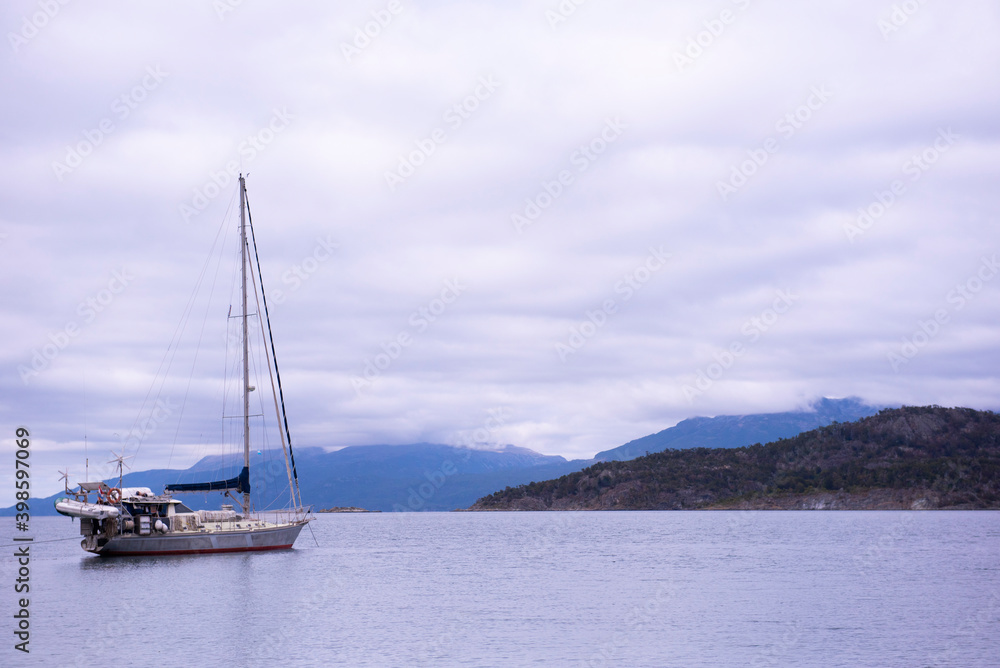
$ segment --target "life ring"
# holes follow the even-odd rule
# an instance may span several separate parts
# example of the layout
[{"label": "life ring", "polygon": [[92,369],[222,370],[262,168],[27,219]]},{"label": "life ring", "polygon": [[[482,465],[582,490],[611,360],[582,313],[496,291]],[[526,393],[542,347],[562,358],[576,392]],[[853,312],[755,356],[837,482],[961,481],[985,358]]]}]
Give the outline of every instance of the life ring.
[{"label": "life ring", "polygon": [[117,488],[111,488],[108,492],[108,499],[111,503],[116,504],[120,502],[122,497],[121,489]]}]

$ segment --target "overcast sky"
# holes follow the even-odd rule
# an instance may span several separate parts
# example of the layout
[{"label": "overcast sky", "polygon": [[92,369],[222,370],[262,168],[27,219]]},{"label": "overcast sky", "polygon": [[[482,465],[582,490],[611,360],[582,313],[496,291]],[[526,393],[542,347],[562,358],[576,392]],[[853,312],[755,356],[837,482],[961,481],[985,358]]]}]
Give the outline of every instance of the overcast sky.
[{"label": "overcast sky", "polygon": [[[55,492],[57,467],[82,473],[84,450],[99,463],[162,401],[133,465],[186,467],[211,449],[220,420],[219,392],[231,270],[221,270],[225,305],[195,309],[161,394],[148,393],[219,229],[233,240],[234,171],[249,172],[248,187],[293,436],[297,444],[331,447],[383,443],[509,443],[571,458],[586,457],[694,416],[792,410],[822,396],[856,396],[878,404],[1000,405],[997,252],[1000,7],[988,0],[808,3],[771,0],[524,2],[82,2],[4,2],[0,150],[0,270],[4,279],[1,405],[9,447],[17,424],[32,429],[37,492]],[[199,373],[188,385],[189,354],[200,332]]]}]

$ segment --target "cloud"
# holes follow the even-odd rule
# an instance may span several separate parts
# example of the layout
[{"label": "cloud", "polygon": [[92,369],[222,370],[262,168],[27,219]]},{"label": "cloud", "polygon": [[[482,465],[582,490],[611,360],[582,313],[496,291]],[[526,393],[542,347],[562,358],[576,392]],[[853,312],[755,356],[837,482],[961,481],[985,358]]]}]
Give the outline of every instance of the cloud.
[{"label": "cloud", "polygon": [[[554,25],[548,15],[559,3],[408,3],[386,21],[384,1],[343,8],[235,3],[222,16],[203,2],[131,7],[68,3],[29,39],[10,48],[0,72],[9,100],[0,113],[1,274],[5,284],[0,404],[9,424],[27,424],[38,434],[42,470],[70,465],[86,430],[91,449],[112,447],[133,426],[166,352],[176,356],[160,395],[185,406],[146,439],[135,466],[187,465],[222,439],[220,391],[233,272],[212,262],[203,284],[218,303],[197,302],[182,342],[166,350],[219,229],[232,241],[235,189],[229,166],[245,171],[295,442],[330,447],[370,443],[451,442],[479,428],[499,406],[511,417],[490,437],[552,454],[583,458],[695,415],[787,410],[818,396],[861,396],[869,401],[997,406],[997,282],[985,281],[960,310],[947,296],[995,252],[997,117],[998,10],[988,2],[964,0],[945,8],[927,4],[887,34],[879,25],[893,8],[859,1],[821,7],[725,0],[709,5],[586,3]],[[615,287],[661,245],[672,257],[627,300]],[[943,307],[949,321],[895,370],[889,357]],[[351,381],[402,332],[411,339],[360,395]],[[556,351],[610,298],[618,308],[565,360]],[[688,398],[683,391],[737,342],[746,348],[701,394]],[[511,221],[565,172],[573,176],[520,234]],[[413,324],[455,278],[469,287],[423,328]],[[906,187],[858,236],[846,233],[896,180]],[[2,9],[4,32],[20,35],[37,4],[17,1]],[[89,320],[86,300],[97,300],[123,267],[135,277]],[[626,127],[591,160],[578,159],[614,118]],[[949,128],[958,138],[917,173],[911,166]],[[379,16],[383,24],[350,59],[342,49]],[[776,294],[785,289],[798,298],[770,324]],[[25,384],[18,371],[38,353],[45,366]],[[394,189],[385,179],[403,160],[413,169]],[[745,178],[724,200],[717,184],[732,183],[734,168]],[[68,173],[53,168],[73,153],[86,153]]]}]

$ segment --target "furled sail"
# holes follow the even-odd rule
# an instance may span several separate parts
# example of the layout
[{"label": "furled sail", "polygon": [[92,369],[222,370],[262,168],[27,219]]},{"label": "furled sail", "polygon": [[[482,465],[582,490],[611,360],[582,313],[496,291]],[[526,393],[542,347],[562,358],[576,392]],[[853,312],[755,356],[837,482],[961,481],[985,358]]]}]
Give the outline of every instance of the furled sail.
[{"label": "furled sail", "polygon": [[225,480],[203,483],[183,483],[169,484],[164,487],[167,492],[191,492],[235,490],[240,493],[249,494],[250,490],[249,468],[244,466],[238,476]]}]

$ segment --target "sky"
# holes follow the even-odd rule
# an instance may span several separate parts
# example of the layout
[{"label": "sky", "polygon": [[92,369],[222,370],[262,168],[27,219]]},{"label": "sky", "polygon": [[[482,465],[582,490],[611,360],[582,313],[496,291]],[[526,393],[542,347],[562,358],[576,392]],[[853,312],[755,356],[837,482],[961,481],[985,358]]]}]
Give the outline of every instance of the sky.
[{"label": "sky", "polygon": [[[30,430],[33,484],[39,495],[59,490],[57,468],[80,478],[85,456],[97,469],[124,446],[134,468],[185,467],[212,451],[219,430],[232,271],[206,262],[218,236],[235,239],[236,174],[244,172],[293,440],[299,446],[434,443],[519,446],[581,459],[696,416],[798,410],[819,397],[856,396],[874,404],[1000,407],[997,242],[1000,7],[988,0],[808,3],[772,0],[463,2],[78,2],[38,0],[4,2],[0,144],[0,274],[3,278],[0,401],[8,453],[18,425]],[[184,313],[205,266],[204,281],[223,302]],[[4,496],[12,496],[13,465],[0,470]],[[181,322],[188,342],[172,343]]]}]

